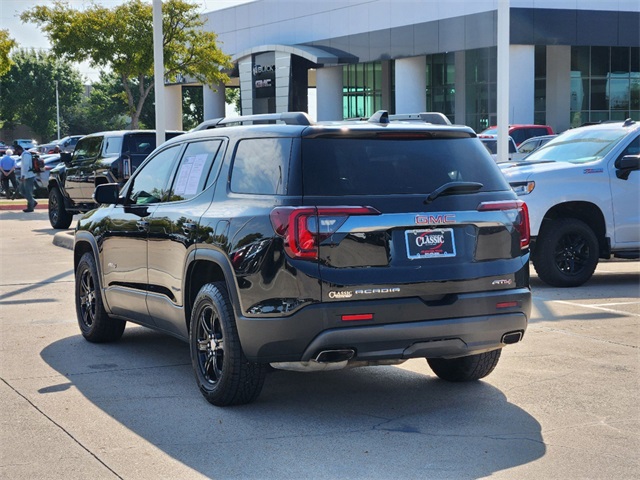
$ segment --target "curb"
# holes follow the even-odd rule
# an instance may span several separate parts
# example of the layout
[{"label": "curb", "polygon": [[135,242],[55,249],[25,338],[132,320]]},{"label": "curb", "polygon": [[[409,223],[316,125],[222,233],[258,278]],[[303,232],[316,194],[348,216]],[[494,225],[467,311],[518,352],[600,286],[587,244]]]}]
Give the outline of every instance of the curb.
[{"label": "curb", "polygon": [[[14,203],[10,203],[0,204],[0,211],[15,210],[22,210],[28,207],[27,206],[26,202],[22,203],[22,202],[18,202]],[[34,208],[37,210],[48,209],[48,204],[44,203],[38,202],[38,205]]]},{"label": "curb", "polygon": [[60,247],[69,249],[73,251],[74,241],[74,235],[73,231],[63,231],[55,234],[53,238],[53,244]]}]

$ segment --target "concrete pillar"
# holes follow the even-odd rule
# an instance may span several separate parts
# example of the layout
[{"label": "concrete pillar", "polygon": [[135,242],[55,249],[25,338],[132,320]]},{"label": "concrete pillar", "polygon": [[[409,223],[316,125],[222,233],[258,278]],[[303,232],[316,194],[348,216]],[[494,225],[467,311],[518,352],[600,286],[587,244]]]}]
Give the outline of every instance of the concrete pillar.
[{"label": "concrete pillar", "polygon": [[343,69],[340,65],[336,67],[316,68],[317,121],[343,120]]},{"label": "concrete pillar", "polygon": [[555,132],[561,132],[568,129],[571,124],[570,120],[571,90],[571,47],[563,45],[547,45],[546,66],[546,123],[552,127]]},{"label": "concrete pillar", "polygon": [[396,84],[395,88],[396,96],[396,113],[414,113],[424,111],[426,107],[426,56],[413,57],[400,59],[395,60],[395,68]]},{"label": "concrete pillar", "polygon": [[204,120],[223,117],[225,116],[225,87],[223,83],[215,86],[216,91],[207,85],[203,85],[203,110]]},{"label": "concrete pillar", "polygon": [[455,85],[454,83],[455,92],[454,109],[455,107],[454,124],[466,125],[466,62],[465,51],[457,51],[454,53],[455,77]]},{"label": "concrete pillar", "polygon": [[509,124],[524,124],[533,123],[534,119],[535,83],[535,45],[510,45],[509,52]]},{"label": "concrete pillar", "polygon": [[276,113],[280,113],[289,111],[289,94],[291,70],[291,54],[284,52],[275,52],[275,57],[276,77],[275,81],[276,89]]},{"label": "concrete pillar", "polygon": [[183,130],[182,117],[182,85],[171,85],[169,86],[165,86],[165,113],[166,117],[165,124],[167,130]]},{"label": "concrete pillar", "polygon": [[252,70],[252,60],[251,55],[238,60],[238,67],[240,80],[241,98],[241,115],[249,115],[253,114],[253,93]]}]

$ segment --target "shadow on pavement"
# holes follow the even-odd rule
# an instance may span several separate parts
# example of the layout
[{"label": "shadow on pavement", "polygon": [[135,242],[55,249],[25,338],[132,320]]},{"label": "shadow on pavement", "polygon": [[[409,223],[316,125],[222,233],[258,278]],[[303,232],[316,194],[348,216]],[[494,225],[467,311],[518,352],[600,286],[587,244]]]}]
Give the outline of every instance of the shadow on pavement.
[{"label": "shadow on pavement", "polygon": [[[488,383],[453,384],[396,367],[375,367],[316,373],[272,372],[268,374],[262,394],[255,403],[241,407],[217,408],[207,403],[197,390],[190,363],[188,345],[173,338],[139,327],[128,327],[121,341],[113,344],[90,344],[78,335],[55,342],[40,352],[46,363],[66,377],[69,381],[39,389],[41,395],[54,395],[73,386],[92,403],[128,429],[181,463],[209,477],[224,478],[416,478],[477,478],[534,461],[546,454],[540,424],[529,413],[509,402],[503,393]],[[108,444],[108,433],[93,427],[91,434],[98,444]],[[119,465],[108,465],[117,473]]]}]

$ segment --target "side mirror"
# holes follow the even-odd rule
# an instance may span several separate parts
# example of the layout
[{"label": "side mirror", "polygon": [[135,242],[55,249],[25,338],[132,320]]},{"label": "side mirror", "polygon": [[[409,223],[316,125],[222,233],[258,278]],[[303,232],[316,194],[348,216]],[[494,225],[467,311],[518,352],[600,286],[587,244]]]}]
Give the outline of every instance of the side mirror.
[{"label": "side mirror", "polygon": [[72,158],[72,154],[68,152],[61,152],[60,155],[60,160],[66,164],[68,165],[70,163]]},{"label": "side mirror", "polygon": [[614,165],[616,168],[616,176],[620,179],[627,180],[631,172],[631,171],[635,171],[640,169],[640,154],[635,155],[626,155],[621,158],[617,159]]},{"label": "side mirror", "polygon": [[107,204],[107,205],[119,203],[119,191],[120,189],[118,183],[108,183],[99,185],[95,188],[93,196],[94,201],[99,204]]}]

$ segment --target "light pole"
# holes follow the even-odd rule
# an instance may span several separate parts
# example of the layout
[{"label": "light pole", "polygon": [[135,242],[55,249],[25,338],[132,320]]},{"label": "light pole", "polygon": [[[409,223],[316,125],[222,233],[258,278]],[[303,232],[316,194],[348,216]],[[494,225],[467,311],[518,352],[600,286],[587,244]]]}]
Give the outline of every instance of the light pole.
[{"label": "light pole", "polygon": [[55,82],[56,86],[56,101],[57,121],[57,138],[59,141],[61,137],[60,134],[60,119],[59,102],[59,98],[58,83],[60,83],[56,80]]}]

